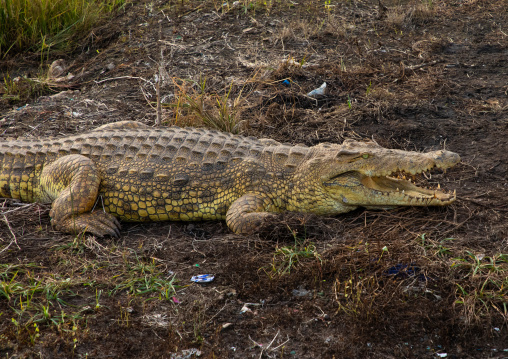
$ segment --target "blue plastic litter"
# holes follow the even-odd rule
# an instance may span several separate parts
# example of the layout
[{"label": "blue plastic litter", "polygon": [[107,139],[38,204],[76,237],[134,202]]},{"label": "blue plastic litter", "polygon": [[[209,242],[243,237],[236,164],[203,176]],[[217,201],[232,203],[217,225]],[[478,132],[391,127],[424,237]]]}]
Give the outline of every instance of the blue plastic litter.
[{"label": "blue plastic litter", "polygon": [[290,81],[286,79],[287,80],[282,81],[282,83],[283,85],[288,87],[291,86],[291,82]]},{"label": "blue plastic litter", "polygon": [[214,280],[214,275],[210,274],[204,274],[200,275],[197,275],[192,277],[191,280],[192,282],[201,283],[208,283]]},{"label": "blue plastic litter", "polygon": [[415,264],[409,264],[411,265],[403,264],[397,264],[384,272],[385,275],[389,276],[393,276],[398,279],[404,279],[417,276],[418,280],[425,281],[430,279],[423,274],[419,273],[421,269]]}]

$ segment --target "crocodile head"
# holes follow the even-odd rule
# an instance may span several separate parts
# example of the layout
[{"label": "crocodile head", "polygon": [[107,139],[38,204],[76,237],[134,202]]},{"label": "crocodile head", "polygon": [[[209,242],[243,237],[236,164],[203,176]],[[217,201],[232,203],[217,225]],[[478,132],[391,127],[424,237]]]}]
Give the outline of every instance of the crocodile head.
[{"label": "crocodile head", "polygon": [[385,209],[400,206],[445,206],[456,200],[456,192],[450,193],[441,190],[438,183],[435,188],[429,189],[417,186],[411,179],[421,174],[431,177],[430,171],[435,168],[446,170],[459,162],[460,158],[458,154],[445,150],[423,153],[389,149],[385,149],[374,142],[345,141],[342,145],[331,145],[327,144],[315,146],[311,157],[299,172],[297,182],[313,181],[313,188],[310,192],[310,198],[304,199],[305,195],[300,195],[300,199],[295,201],[307,207],[308,211],[320,214],[330,214],[348,212],[360,206],[373,209]]}]

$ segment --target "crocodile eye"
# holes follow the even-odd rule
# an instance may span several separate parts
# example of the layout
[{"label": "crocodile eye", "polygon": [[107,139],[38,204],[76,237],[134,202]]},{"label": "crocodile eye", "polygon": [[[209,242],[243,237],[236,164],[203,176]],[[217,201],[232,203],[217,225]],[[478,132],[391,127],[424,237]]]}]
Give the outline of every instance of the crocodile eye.
[{"label": "crocodile eye", "polygon": [[361,156],[365,159],[368,159],[369,158],[369,154],[365,153]]}]

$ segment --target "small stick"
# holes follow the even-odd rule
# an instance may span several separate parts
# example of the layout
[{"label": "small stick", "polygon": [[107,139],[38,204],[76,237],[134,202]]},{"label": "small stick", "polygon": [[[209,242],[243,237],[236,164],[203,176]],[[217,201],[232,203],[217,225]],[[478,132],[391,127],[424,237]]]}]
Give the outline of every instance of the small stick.
[{"label": "small stick", "polygon": [[203,4],[200,5],[195,8],[188,11],[184,13],[179,15],[178,18],[181,18],[190,14],[200,9],[205,5]]},{"label": "small stick", "polygon": [[441,62],[443,62],[443,60],[435,60],[427,63],[423,63],[418,65],[406,66],[405,65],[404,70],[414,70],[428,66],[431,66]]},{"label": "small stick", "polygon": [[12,244],[14,242],[18,248],[19,249],[20,249],[19,245],[18,245],[16,237],[8,221],[6,216],[4,214],[3,216],[4,220],[8,227],[10,232],[11,233],[13,237],[13,241],[10,242],[8,246],[1,250],[0,253],[1,253],[8,249]]},{"label": "small stick", "polygon": [[151,82],[141,77],[131,76],[119,76],[121,77],[116,77],[108,78],[98,81],[93,81],[97,84],[103,83],[103,82],[115,80],[122,79],[133,79],[142,80],[148,83],[150,83]]}]

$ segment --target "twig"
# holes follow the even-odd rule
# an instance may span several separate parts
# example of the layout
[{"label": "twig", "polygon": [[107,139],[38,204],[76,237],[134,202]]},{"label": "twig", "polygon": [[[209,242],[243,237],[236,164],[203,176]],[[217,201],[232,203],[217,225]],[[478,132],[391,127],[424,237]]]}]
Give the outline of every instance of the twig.
[{"label": "twig", "polygon": [[153,109],[155,109],[153,105],[152,107],[152,103],[148,98],[145,92],[145,91],[141,85],[140,88],[141,92],[145,99],[148,105]]},{"label": "twig", "polygon": [[200,9],[205,5],[203,4],[202,4],[198,6],[197,7],[186,12],[178,16],[178,18],[181,18],[190,14]]},{"label": "twig", "polygon": [[18,207],[4,212],[1,214],[4,215],[13,212],[23,209],[27,208],[28,207],[33,206],[36,204],[34,203],[15,203],[17,202],[13,203],[9,206],[16,206]]},{"label": "twig", "polygon": [[405,65],[404,70],[414,70],[428,66],[431,66],[436,64],[439,63],[443,62],[443,60],[435,60],[427,63],[423,63],[418,65],[406,66]]},{"label": "twig", "polygon": [[257,346],[261,348],[263,348],[263,345],[258,343],[251,338],[249,334],[248,338],[255,344],[253,347]]},{"label": "twig", "polygon": [[205,324],[205,325],[209,323],[220,313],[224,310],[228,303],[226,302],[223,307],[208,320]]},{"label": "twig", "polygon": [[282,346],[286,344],[288,341],[289,343],[289,338],[281,344],[276,347],[271,349],[272,352],[277,350],[278,349]]},{"label": "twig", "polygon": [[[163,49],[160,41],[157,44],[159,49],[160,56],[157,68],[157,73],[158,73],[157,77],[156,88],[156,99],[157,103],[156,110],[156,119],[155,124],[156,126],[160,126],[161,122],[161,116],[162,112],[161,107],[160,84],[162,80],[162,73],[161,69],[163,65]],[[159,25],[159,41],[162,37],[162,27],[160,22]]]},{"label": "twig", "polygon": [[103,82],[116,80],[123,79],[133,79],[142,80],[148,83],[152,83],[151,82],[141,77],[131,76],[121,76],[119,77],[114,77],[105,79],[98,81],[93,81],[97,84],[103,83]]},{"label": "twig", "polygon": [[6,216],[4,215],[3,214],[4,221],[7,225],[11,234],[12,234],[13,238],[13,240],[3,249],[0,252],[1,253],[7,250],[12,244],[13,243],[15,243],[18,248],[19,249],[20,249],[19,245],[18,245],[16,237],[8,221]]},{"label": "twig", "polygon": [[267,346],[265,346],[267,347],[262,349],[259,357],[261,359],[264,351],[269,349],[270,347],[273,343],[279,334],[280,332],[280,330],[278,330],[278,331],[272,340]]}]

